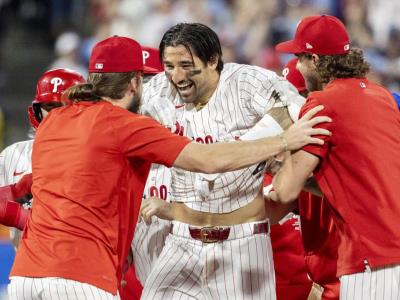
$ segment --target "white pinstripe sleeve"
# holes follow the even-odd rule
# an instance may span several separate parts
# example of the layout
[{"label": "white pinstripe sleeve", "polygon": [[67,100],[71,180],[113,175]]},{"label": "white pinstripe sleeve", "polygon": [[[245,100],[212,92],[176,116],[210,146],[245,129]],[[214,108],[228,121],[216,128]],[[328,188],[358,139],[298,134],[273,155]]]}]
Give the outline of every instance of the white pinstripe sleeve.
[{"label": "white pinstripe sleeve", "polygon": [[[261,117],[265,115],[272,107],[283,107],[288,106],[292,103],[296,104],[297,107],[301,107],[304,104],[305,100],[301,95],[299,95],[295,87],[282,77],[280,77],[274,72],[255,66],[251,66],[241,73],[239,80],[241,82],[240,97],[247,100],[251,105],[256,113]],[[293,116],[291,117],[297,120],[297,116]]]}]

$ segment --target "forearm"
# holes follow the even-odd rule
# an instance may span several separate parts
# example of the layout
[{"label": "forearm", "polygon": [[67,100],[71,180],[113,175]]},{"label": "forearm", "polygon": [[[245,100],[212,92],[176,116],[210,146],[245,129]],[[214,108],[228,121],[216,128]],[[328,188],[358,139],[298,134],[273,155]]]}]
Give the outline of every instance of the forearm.
[{"label": "forearm", "polygon": [[273,185],[276,195],[277,201],[284,203],[288,203],[296,200],[298,195],[302,189],[304,183],[299,178],[295,178],[293,170],[294,167],[292,157],[289,152],[285,153],[285,158],[281,169],[277,172],[273,178]]},{"label": "forearm", "polygon": [[240,169],[263,161],[283,151],[285,146],[280,137],[270,137],[252,141],[240,141],[225,143],[218,143],[210,145],[206,145],[194,143],[188,144],[175,161],[174,166],[195,172],[210,173],[220,173]]}]

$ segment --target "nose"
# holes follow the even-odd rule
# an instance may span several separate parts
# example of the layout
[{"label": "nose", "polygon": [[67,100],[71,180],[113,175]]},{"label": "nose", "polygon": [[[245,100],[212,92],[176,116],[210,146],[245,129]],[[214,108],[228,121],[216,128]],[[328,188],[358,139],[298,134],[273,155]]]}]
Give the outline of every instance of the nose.
[{"label": "nose", "polygon": [[180,83],[180,82],[185,80],[186,78],[186,71],[182,68],[178,66],[179,67],[175,67],[171,72],[171,80],[176,84]]}]

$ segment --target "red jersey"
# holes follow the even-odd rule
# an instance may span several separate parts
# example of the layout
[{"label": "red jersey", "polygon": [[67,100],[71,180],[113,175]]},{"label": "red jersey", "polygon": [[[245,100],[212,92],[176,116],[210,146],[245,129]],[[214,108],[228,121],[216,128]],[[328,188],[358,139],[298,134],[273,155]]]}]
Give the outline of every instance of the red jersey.
[{"label": "red jersey", "polygon": [[339,299],[339,292],[340,282],[336,276],[337,266],[337,254],[339,241],[333,219],[330,213],[330,209],[328,203],[322,198],[318,197],[306,192],[302,192],[299,196],[298,201],[302,237],[305,253],[305,261],[307,272],[312,280],[324,288],[322,299]]},{"label": "red jersey", "polygon": [[[298,216],[293,215],[293,217],[280,224],[271,225],[271,235],[270,233],[272,247],[276,282],[276,292],[278,300],[297,300],[306,299],[310,292],[312,286],[312,282],[307,275],[304,257],[304,253],[298,221]],[[266,174],[264,180],[264,186],[270,185],[272,178],[270,175]]]},{"label": "red jersey", "polygon": [[400,263],[400,232],[397,225],[397,220],[400,214],[400,186],[397,181],[400,176],[400,116],[396,105],[391,95],[386,89],[363,78],[351,78],[349,79],[337,79],[328,84],[324,90],[311,93],[301,111],[300,116],[315,106],[323,104],[325,108],[316,115],[328,115],[334,122],[318,124],[317,127],[326,128],[332,132],[332,136],[321,136],[325,141],[324,145],[307,145],[302,149],[319,157],[321,162],[313,173],[330,205],[340,240],[338,252],[338,265],[337,276],[365,271],[365,264],[374,267]]},{"label": "red jersey", "polygon": [[171,166],[180,152],[191,141],[187,139],[171,133],[152,119],[137,115],[104,101],[97,102],[79,102],[66,107],[52,110],[39,127],[35,139],[32,156],[33,183],[32,190],[34,199],[32,211],[17,252],[11,276],[42,277],[60,277],[88,283],[115,294],[121,278],[121,268],[126,258],[132,239],[142,195],[151,162]]}]

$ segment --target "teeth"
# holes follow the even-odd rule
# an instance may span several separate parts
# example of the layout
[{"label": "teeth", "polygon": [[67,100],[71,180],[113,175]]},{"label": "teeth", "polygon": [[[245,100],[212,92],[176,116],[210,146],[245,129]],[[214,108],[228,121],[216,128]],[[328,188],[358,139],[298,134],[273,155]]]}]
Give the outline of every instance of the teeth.
[{"label": "teeth", "polygon": [[191,87],[192,85],[193,84],[189,84],[185,86],[180,86],[178,87],[180,91],[181,90],[185,90]]}]

